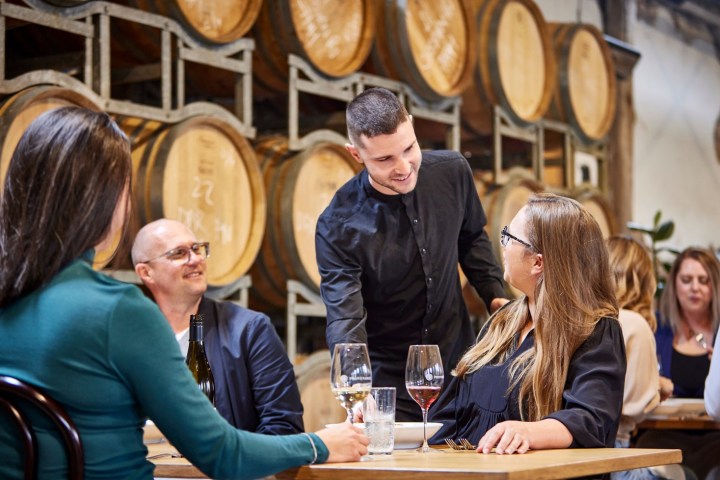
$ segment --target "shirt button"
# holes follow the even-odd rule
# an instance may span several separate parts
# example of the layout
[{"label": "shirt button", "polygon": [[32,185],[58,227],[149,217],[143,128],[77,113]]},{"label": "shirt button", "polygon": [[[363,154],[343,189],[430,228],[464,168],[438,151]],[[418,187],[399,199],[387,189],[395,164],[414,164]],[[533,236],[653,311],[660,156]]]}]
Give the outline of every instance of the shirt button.
[{"label": "shirt button", "polygon": [[429,329],[426,328],[424,331],[424,334],[427,335],[429,334]]},{"label": "shirt button", "polygon": [[413,219],[412,221],[414,225],[417,225],[418,223],[418,219]]},{"label": "shirt button", "polygon": [[427,304],[427,310],[429,311],[431,310],[433,305],[431,304]]},{"label": "shirt button", "polygon": [[421,255],[425,255],[427,254],[427,250],[424,248],[422,248],[421,251]]},{"label": "shirt button", "polygon": [[433,283],[433,279],[432,277],[428,277],[426,281],[427,285],[429,286]]}]

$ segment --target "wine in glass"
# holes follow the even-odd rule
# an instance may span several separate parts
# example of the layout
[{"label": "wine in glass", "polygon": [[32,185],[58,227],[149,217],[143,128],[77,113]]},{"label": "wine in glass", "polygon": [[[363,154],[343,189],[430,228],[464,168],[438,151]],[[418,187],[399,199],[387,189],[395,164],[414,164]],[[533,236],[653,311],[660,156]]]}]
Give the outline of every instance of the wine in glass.
[{"label": "wine in glass", "polygon": [[437,345],[411,345],[409,349],[406,366],[405,383],[409,394],[421,408],[423,417],[423,444],[419,451],[426,453],[430,451],[427,441],[426,428],[428,410],[438,397],[444,382],[444,371],[439,349]]},{"label": "wine in glass", "polygon": [[353,422],[353,407],[363,401],[369,393],[372,385],[372,373],[366,344],[350,343],[335,344],[331,367],[331,386],[334,394],[347,412],[348,421]]}]

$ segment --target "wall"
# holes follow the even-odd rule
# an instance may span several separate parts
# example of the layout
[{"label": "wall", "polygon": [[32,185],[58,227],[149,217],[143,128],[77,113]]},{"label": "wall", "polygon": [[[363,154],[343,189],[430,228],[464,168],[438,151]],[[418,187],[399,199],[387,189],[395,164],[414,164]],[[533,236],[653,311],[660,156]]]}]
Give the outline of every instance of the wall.
[{"label": "wall", "polygon": [[547,22],[579,22],[591,24],[602,30],[602,18],[601,11],[595,0],[535,0],[535,4],[540,8]]},{"label": "wall", "polygon": [[650,223],[656,210],[661,209],[664,217],[675,221],[677,231],[668,243],[680,248],[691,245],[708,246],[712,243],[716,247],[720,246],[720,162],[716,157],[713,142],[713,130],[720,108],[720,63],[711,45],[696,41],[692,44],[685,41],[674,31],[668,13],[660,10],[654,24],[637,20],[632,31],[634,46],[643,53],[634,71],[634,99],[637,116],[634,143],[633,216],[637,222]]}]

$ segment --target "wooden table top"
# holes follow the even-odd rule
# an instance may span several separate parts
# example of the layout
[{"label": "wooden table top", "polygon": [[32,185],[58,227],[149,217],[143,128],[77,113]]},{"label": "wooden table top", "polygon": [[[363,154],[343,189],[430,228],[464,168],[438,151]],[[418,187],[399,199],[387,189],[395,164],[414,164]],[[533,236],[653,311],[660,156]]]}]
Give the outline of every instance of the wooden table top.
[{"label": "wooden table top", "polygon": [[671,429],[694,430],[720,430],[720,422],[714,420],[710,417],[706,415],[698,416],[672,416],[649,418],[637,425],[637,430],[650,429]]},{"label": "wooden table top", "polygon": [[[276,474],[277,479],[332,479],[345,478],[355,480],[377,480],[381,479],[403,480],[442,479],[486,479],[535,480],[567,478],[659,465],[680,463],[682,459],[680,450],[630,448],[626,449],[601,448],[597,449],[569,449],[534,451],[519,455],[478,454],[472,451],[455,451],[444,449],[428,454],[423,454],[410,450],[396,450],[393,455],[373,457],[369,461],[305,466]],[[186,459],[164,456],[150,460],[155,464],[155,477],[196,478],[206,477]],[[177,452],[172,446],[166,443],[148,445],[149,456]]]}]

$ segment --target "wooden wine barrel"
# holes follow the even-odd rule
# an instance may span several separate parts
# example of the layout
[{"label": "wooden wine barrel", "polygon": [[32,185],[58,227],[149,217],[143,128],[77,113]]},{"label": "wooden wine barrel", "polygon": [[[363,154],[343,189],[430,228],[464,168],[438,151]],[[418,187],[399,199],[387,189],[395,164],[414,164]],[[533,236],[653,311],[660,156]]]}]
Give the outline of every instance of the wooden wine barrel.
[{"label": "wooden wine barrel", "polygon": [[615,69],[609,48],[600,31],[595,26],[584,24],[565,24],[549,23],[558,65],[558,75],[552,105],[548,112],[548,117],[568,123],[583,143],[592,143],[602,140],[608,133],[614,121],[617,103]]},{"label": "wooden wine barrel", "polygon": [[[252,27],[256,20],[261,8],[263,0],[154,0],[108,0],[112,3],[123,4],[140,10],[165,16],[176,20],[193,37],[201,43],[212,45],[228,43],[242,38]],[[89,2],[91,0],[31,0],[31,3],[40,5],[47,4],[56,7],[64,8],[75,7]],[[159,37],[158,30],[143,29],[130,30],[141,35],[145,34],[158,37],[151,42],[159,44]],[[118,29],[124,40],[134,42],[139,39],[127,38],[126,34],[130,32],[124,28],[128,25],[120,24],[114,25]]]},{"label": "wooden wine barrel", "polygon": [[331,353],[327,350],[318,350],[305,359],[300,364],[295,366],[296,381],[299,389],[304,410],[303,417],[305,431],[316,431],[323,428],[328,424],[339,423],[345,421],[347,414],[331,391],[330,376]]},{"label": "wooden wine barrel", "polygon": [[606,239],[618,233],[616,220],[606,196],[600,191],[593,187],[579,187],[570,193],[570,197],[575,199],[585,207],[598,223],[605,239]]},{"label": "wooden wine barrel", "polygon": [[471,13],[462,0],[435,0],[430,2],[399,0],[377,0],[378,11],[376,40],[371,53],[371,60],[366,69],[384,76],[405,82],[423,99],[432,102],[460,94],[471,84],[475,55],[474,20]]},{"label": "wooden wine barrel", "polygon": [[299,0],[265,0],[258,19],[253,30],[257,48],[253,59],[253,72],[257,81],[272,91],[286,91],[289,77],[288,54],[293,53],[306,59],[318,72],[329,77],[342,77],[353,73],[360,68],[368,55],[374,38],[375,15],[374,0],[359,0],[339,2],[335,0],[316,0],[311,2]]},{"label": "wooden wine barrel", "polygon": [[542,13],[532,0],[473,0],[469,3],[474,8],[476,23],[476,65],[473,76],[473,86],[463,93],[462,115],[463,127],[474,134],[488,135],[492,132],[493,106],[500,106],[515,124],[525,126],[538,122],[545,114],[550,104],[555,83],[556,67],[552,41]]},{"label": "wooden wine barrel", "polygon": [[251,272],[253,280],[253,296],[269,305],[284,308],[287,294],[286,282],[290,279],[297,280],[319,292],[320,278],[315,257],[315,231],[317,220],[324,209],[328,206],[336,191],[360,170],[360,166],[342,146],[332,143],[320,142],[301,152],[288,151],[287,137],[276,136],[261,140],[255,148],[262,168],[267,195],[267,229],[260,252]]},{"label": "wooden wine barrel", "polygon": [[241,38],[250,30],[256,20],[262,5],[262,0],[173,0],[169,1],[143,0],[124,0],[118,3],[124,3],[142,10],[166,16],[174,19],[184,26],[191,35],[203,43],[218,44],[227,43]]},{"label": "wooden wine barrel", "polygon": [[266,200],[261,174],[254,151],[247,140],[235,129],[223,120],[214,117],[197,116],[174,125],[166,125],[155,122],[139,122],[132,133],[132,126],[123,121],[124,127],[133,140],[133,157],[138,166],[134,196],[141,225],[163,217],[179,220],[188,226],[200,240],[210,242],[211,257],[208,261],[207,279],[210,285],[226,285],[248,272],[259,250],[265,226]]},{"label": "wooden wine barrel", "polygon": [[0,106],[0,116],[2,120],[0,124],[0,191],[2,187],[10,160],[20,138],[31,122],[44,112],[57,108],[67,106],[80,106],[97,111],[101,110],[93,101],[82,94],[71,89],[52,86],[39,86],[26,89],[4,100]]}]

